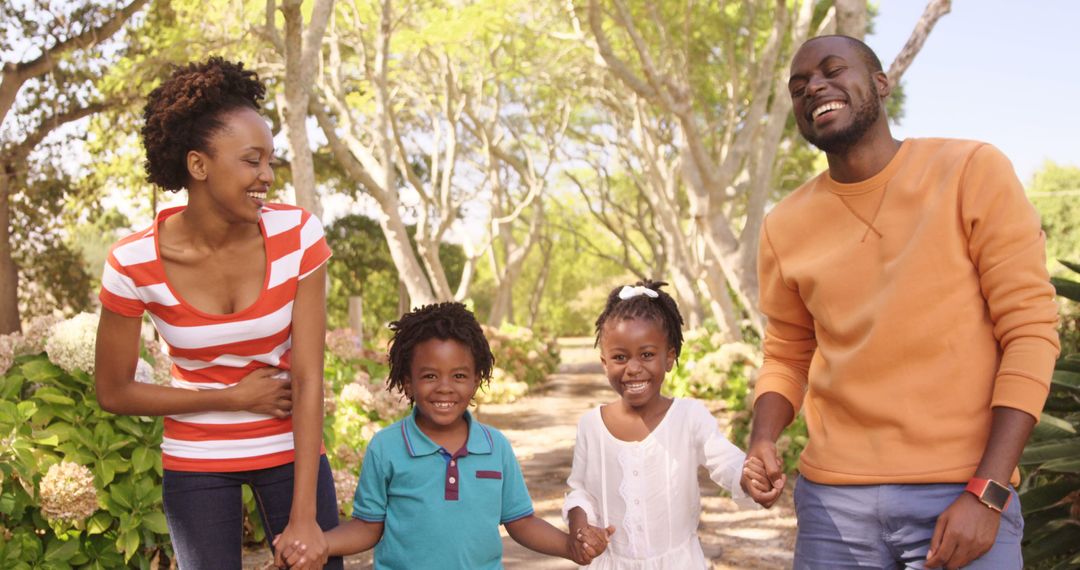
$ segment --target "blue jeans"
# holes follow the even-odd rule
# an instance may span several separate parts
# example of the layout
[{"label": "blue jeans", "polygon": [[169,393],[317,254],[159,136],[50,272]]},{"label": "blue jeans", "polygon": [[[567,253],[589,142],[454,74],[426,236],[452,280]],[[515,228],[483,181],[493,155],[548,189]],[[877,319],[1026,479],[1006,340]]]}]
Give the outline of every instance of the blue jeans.
[{"label": "blue jeans", "polygon": [[[797,481],[794,494],[798,526],[794,560],[794,570],[866,568],[883,569],[923,569],[937,519],[964,491],[965,484],[843,485],[823,485],[814,483],[800,476]],[[1002,516],[995,544],[986,554],[964,566],[965,570],[1018,570],[1022,568],[1021,543],[1023,528],[1020,503],[1015,490],[1010,488],[1013,498]]]},{"label": "blue jeans", "polygon": [[[220,473],[175,471],[165,470],[163,477],[163,504],[176,559],[180,570],[240,569],[243,527],[242,485],[248,485],[255,496],[259,514],[269,543],[275,535],[283,531],[288,521],[293,493],[294,465],[290,463],[277,467],[249,471]],[[316,498],[317,522],[324,531],[339,525],[338,510],[331,470],[326,457],[320,458]],[[325,568],[343,569],[343,559],[331,558]]]}]

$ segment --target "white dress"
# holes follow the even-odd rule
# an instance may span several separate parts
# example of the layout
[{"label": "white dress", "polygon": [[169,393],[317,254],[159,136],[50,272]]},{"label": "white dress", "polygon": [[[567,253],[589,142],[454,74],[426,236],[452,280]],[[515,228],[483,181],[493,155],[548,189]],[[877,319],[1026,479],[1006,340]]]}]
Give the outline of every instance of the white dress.
[{"label": "white dress", "polygon": [[631,570],[680,570],[708,568],[697,534],[701,505],[697,471],[699,464],[706,467],[712,480],[730,492],[741,505],[752,504],[738,486],[745,454],[724,437],[711,413],[697,400],[676,398],[662,421],[642,442],[626,442],[613,437],[604,424],[598,407],[587,412],[579,421],[573,464],[563,509],[564,521],[575,506],[584,510],[591,525],[616,528],[605,553],[593,560],[589,568]]}]

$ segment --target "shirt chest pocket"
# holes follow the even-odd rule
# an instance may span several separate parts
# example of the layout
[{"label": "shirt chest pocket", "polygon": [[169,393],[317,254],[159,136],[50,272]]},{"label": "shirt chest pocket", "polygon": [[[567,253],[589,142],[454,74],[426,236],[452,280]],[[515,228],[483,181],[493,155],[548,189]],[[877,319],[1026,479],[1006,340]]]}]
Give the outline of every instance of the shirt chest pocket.
[{"label": "shirt chest pocket", "polygon": [[477,506],[481,509],[485,516],[495,516],[496,522],[501,519],[502,509],[503,474],[501,470],[493,469],[474,469],[464,473],[465,478],[470,479],[470,488],[474,490],[470,499],[476,502]]}]

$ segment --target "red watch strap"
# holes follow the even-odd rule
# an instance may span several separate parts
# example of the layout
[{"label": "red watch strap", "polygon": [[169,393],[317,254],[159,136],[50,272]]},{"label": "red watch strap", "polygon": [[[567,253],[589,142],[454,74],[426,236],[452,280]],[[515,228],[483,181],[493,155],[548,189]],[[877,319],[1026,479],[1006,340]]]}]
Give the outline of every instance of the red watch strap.
[{"label": "red watch strap", "polygon": [[[971,477],[964,490],[973,494],[987,507],[1000,512],[1004,512],[1008,507],[1012,498],[1011,493],[1008,492],[1008,487],[990,479]],[[992,500],[987,498],[987,491],[991,484],[1004,490],[1005,496],[1004,502],[999,505]]]}]

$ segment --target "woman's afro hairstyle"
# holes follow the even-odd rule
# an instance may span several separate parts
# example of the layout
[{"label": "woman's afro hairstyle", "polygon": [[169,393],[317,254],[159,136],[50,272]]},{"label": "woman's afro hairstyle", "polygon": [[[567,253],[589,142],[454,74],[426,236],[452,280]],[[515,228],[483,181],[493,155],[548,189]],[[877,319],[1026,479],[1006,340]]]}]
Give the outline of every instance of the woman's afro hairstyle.
[{"label": "woman's afro hairstyle", "polygon": [[431,339],[455,340],[469,348],[474,359],[476,373],[481,387],[486,386],[490,379],[494,365],[494,357],[481,327],[473,314],[461,303],[446,302],[423,306],[403,315],[399,320],[390,323],[389,328],[394,331],[389,348],[389,373],[387,383],[389,389],[404,393],[411,370],[411,363],[415,347],[419,344]]},{"label": "woman's afro hairstyle", "polygon": [[622,286],[614,288],[609,294],[604,310],[597,319],[595,325],[596,340],[595,345],[599,345],[604,326],[610,320],[623,320],[640,319],[653,320],[660,324],[666,334],[668,346],[675,349],[676,361],[680,355],[683,342],[682,326],[684,322],[674,298],[660,288],[668,283],[649,280],[634,283],[635,287],[642,286],[658,293],[655,298],[642,294],[625,299],[619,297]]},{"label": "woman's afro hairstyle", "polygon": [[223,115],[238,108],[250,108],[258,110],[265,93],[265,87],[254,71],[245,70],[242,63],[229,62],[220,57],[212,57],[203,63],[192,63],[174,70],[171,77],[151,92],[144,109],[144,124],[141,133],[146,155],[145,167],[148,181],[170,191],[178,191],[188,183],[187,154],[191,149],[209,153],[209,138],[224,126]]}]

